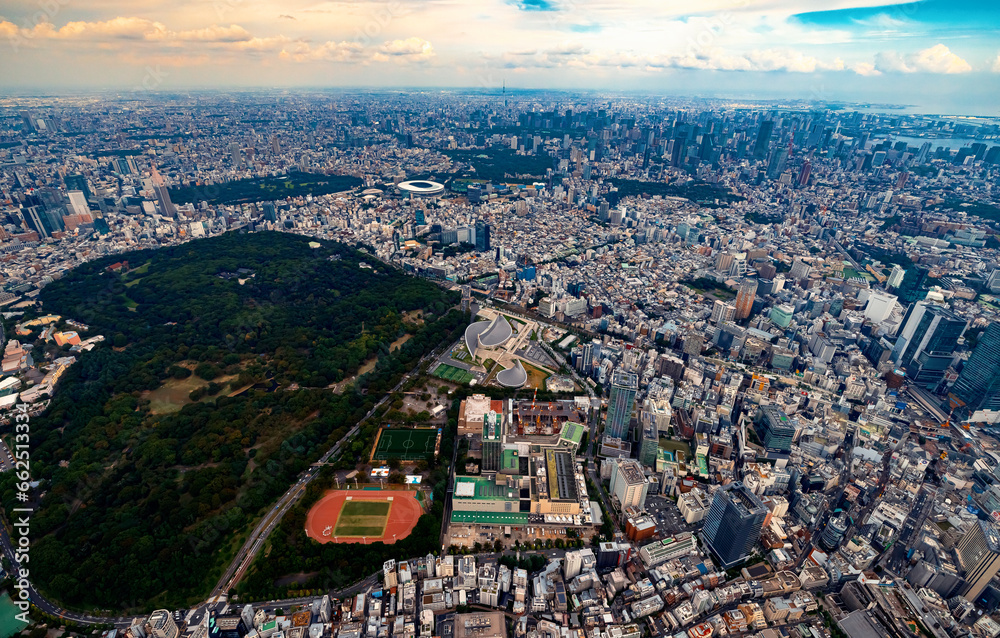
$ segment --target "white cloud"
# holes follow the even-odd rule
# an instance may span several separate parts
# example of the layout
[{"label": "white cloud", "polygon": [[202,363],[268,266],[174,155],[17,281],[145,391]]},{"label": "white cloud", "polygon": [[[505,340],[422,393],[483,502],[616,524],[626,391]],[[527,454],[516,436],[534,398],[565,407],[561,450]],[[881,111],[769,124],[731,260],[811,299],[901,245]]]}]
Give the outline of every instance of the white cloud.
[{"label": "white cloud", "polygon": [[856,73],[863,76],[877,76],[883,74],[878,70],[876,69],[874,63],[862,62],[851,66],[850,68]]},{"label": "white cloud", "polygon": [[9,22],[0,22],[0,34],[5,34],[13,38],[19,37],[28,40],[54,40],[94,42],[144,41],[171,44],[187,42],[216,43],[231,43],[251,40],[253,36],[244,28],[235,24],[227,26],[212,25],[203,28],[180,31],[169,30],[163,23],[135,17],[117,17],[111,20],[90,22],[80,21],[70,22],[59,28],[49,22],[42,22],[30,27],[21,27]]},{"label": "white cloud", "polygon": [[395,59],[399,60],[418,61],[430,60],[435,54],[432,44],[428,41],[415,37],[384,42],[373,56],[376,61],[387,61]]},{"label": "white cloud", "polygon": [[992,71],[995,73],[1000,73],[1000,55],[999,53],[997,57],[994,61],[992,65]]},{"label": "white cloud", "polygon": [[637,68],[647,71],[654,71],[666,69],[681,69],[715,71],[739,71],[808,73],[843,70],[846,65],[840,57],[827,61],[789,49],[773,49],[753,50],[743,54],[730,52],[719,47],[703,48],[696,53],[676,54],[644,54],[627,51],[591,51],[579,45],[562,45],[547,50],[511,52],[497,58],[506,68],[554,68],[563,66],[581,69],[604,67],[621,68]]},{"label": "white cloud", "polygon": [[934,46],[912,54],[902,55],[896,52],[880,52],[875,57],[874,70],[885,73],[917,73],[958,74],[972,72],[972,67],[968,62],[951,51],[946,45],[940,43]]},{"label": "white cloud", "polygon": [[944,44],[938,44],[933,47],[918,52],[912,61],[918,70],[933,73],[954,74],[972,72],[972,67],[968,62],[952,52]]},{"label": "white cloud", "polygon": [[306,42],[298,41],[280,52],[279,58],[297,62],[307,62],[324,61],[343,62],[357,59],[363,47],[359,43],[345,41],[339,42],[329,41],[314,47]]}]

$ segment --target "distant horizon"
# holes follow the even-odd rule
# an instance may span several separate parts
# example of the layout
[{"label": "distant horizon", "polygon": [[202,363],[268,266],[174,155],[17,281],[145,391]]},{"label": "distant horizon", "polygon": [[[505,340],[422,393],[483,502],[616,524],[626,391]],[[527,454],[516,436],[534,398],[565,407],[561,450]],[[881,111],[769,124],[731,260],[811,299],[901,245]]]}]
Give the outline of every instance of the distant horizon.
[{"label": "distant horizon", "polygon": [[768,97],[732,94],[691,94],[669,93],[652,89],[631,89],[509,86],[492,88],[469,86],[342,85],[246,86],[212,87],[196,85],[175,87],[168,89],[138,92],[124,87],[67,87],[26,85],[22,86],[0,86],[0,99],[35,98],[54,98],[108,95],[123,96],[133,95],[135,100],[163,98],[187,93],[202,94],[246,94],[276,92],[311,94],[328,92],[397,93],[467,93],[471,95],[493,95],[500,97],[505,89],[507,96],[551,93],[574,97],[620,99],[629,97],[683,101],[747,102],[749,106],[756,103],[762,108],[776,108],[787,110],[814,109],[849,112],[863,110],[867,112],[930,117],[961,117],[983,119],[1000,119],[1000,104],[996,105],[992,113],[934,109],[920,104],[869,99],[812,99],[806,95],[796,96],[792,95]]},{"label": "distant horizon", "polygon": [[504,80],[511,86],[577,90],[652,91],[668,94],[744,96],[748,99],[790,99],[911,104],[930,114],[1000,115],[1000,3],[977,0],[830,0],[819,6],[805,0],[705,0],[696,6],[675,0],[481,0],[475,3],[450,0],[169,0],[103,0],[99,3],[6,0],[0,20],[0,49],[4,50],[0,86],[58,90],[119,88],[139,92],[209,88],[338,86],[499,87]]}]

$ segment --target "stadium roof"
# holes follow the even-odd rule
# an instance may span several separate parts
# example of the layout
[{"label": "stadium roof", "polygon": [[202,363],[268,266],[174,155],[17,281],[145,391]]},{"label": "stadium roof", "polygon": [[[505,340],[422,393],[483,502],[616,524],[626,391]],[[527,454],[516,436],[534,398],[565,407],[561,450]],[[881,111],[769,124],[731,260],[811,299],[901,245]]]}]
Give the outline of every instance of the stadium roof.
[{"label": "stadium roof", "polygon": [[504,315],[499,314],[490,322],[484,321],[474,322],[467,327],[465,333],[465,341],[471,355],[475,358],[480,347],[493,348],[503,345],[513,334],[513,328]]},{"label": "stadium roof", "polygon": [[438,194],[444,191],[444,185],[440,183],[427,180],[410,181],[402,182],[397,185],[398,189],[404,192],[421,195]]},{"label": "stadium roof", "polygon": [[523,386],[527,382],[528,378],[527,373],[523,366],[519,360],[515,360],[514,365],[510,368],[503,370],[496,375],[497,382],[504,387],[515,388]]},{"label": "stadium roof", "polygon": [[504,315],[498,314],[485,332],[479,335],[479,341],[481,346],[491,348],[501,345],[505,342],[512,336],[513,332],[512,326]]}]

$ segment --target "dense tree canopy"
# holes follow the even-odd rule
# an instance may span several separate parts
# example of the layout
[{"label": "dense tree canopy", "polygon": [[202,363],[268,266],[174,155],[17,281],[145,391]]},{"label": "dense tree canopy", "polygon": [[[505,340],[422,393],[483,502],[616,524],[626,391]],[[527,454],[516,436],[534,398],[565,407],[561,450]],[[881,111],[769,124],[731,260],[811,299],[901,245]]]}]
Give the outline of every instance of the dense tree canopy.
[{"label": "dense tree canopy", "polygon": [[[33,473],[45,495],[33,522],[32,576],[41,591],[68,605],[112,608],[181,605],[200,599],[211,589],[251,525],[315,458],[337,441],[425,354],[460,330],[463,315],[448,309],[456,300],[435,285],[405,275],[370,258],[371,268],[358,267],[367,255],[334,243],[312,250],[303,237],[276,233],[230,235],[88,263],[44,289],[40,311],[58,313],[91,325],[87,334],[104,334],[109,340],[86,354],[68,372],[46,414],[33,421]],[[171,414],[154,415],[143,392],[185,377],[198,382],[215,379],[194,398],[207,397]],[[377,356],[375,368],[339,395],[328,388]],[[14,494],[10,479],[0,478],[0,498],[9,506]],[[110,262],[127,259],[133,271],[119,274],[106,270]],[[426,322],[420,326],[404,321],[405,312],[422,309]],[[389,356],[388,344],[408,332],[413,336]],[[221,389],[223,374],[233,380]]]}]

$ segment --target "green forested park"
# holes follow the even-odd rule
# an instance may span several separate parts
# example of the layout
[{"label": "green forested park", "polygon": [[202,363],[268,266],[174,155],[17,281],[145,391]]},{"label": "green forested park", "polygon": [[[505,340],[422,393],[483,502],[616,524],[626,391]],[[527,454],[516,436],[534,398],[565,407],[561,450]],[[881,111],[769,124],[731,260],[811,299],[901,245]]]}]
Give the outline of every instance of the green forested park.
[{"label": "green forested park", "polygon": [[[425,353],[459,333],[464,321],[451,294],[428,282],[408,276],[352,248],[330,242],[311,250],[307,238],[281,233],[229,234],[154,251],[137,252],[88,262],[42,290],[40,313],[54,312],[90,325],[84,336],[103,334],[107,339],[69,369],[46,413],[32,420],[32,473],[44,497],[32,521],[31,579],[43,594],[68,607],[147,611],[155,607],[176,608],[205,598],[254,522],[296,479],[297,474],[348,431]],[[226,387],[171,414],[152,415],[146,393],[193,374]],[[375,356],[379,363],[340,395],[328,388]],[[0,477],[0,495],[7,510],[14,505],[13,474]],[[426,322],[420,327],[404,321],[403,313],[422,308]],[[106,269],[111,263],[127,260],[132,270],[116,273]],[[409,331],[413,336],[390,355],[388,345]],[[360,441],[347,448],[360,456]]]},{"label": "green forested park", "polygon": [[553,168],[553,159],[545,154],[533,155],[519,155],[512,150],[495,147],[481,150],[477,149],[470,150],[458,149],[441,151],[455,162],[467,163],[475,168],[474,176],[493,182],[529,183],[535,179],[526,179],[522,176],[529,176],[540,179],[545,177],[548,169]]},{"label": "green forested park", "polygon": [[207,202],[211,204],[237,204],[304,196],[310,194],[316,196],[340,192],[355,188],[363,182],[360,178],[348,175],[322,175],[294,171],[282,176],[245,179],[216,184],[172,188],[169,192],[172,201],[178,204]]},{"label": "green forested park", "polygon": [[679,197],[687,198],[709,208],[716,207],[714,200],[718,199],[723,204],[741,201],[745,198],[733,193],[730,189],[697,180],[684,183],[667,183],[618,178],[613,178],[609,180],[618,191],[607,196],[611,205],[615,205],[622,199],[629,196],[642,196],[640,195]]}]

